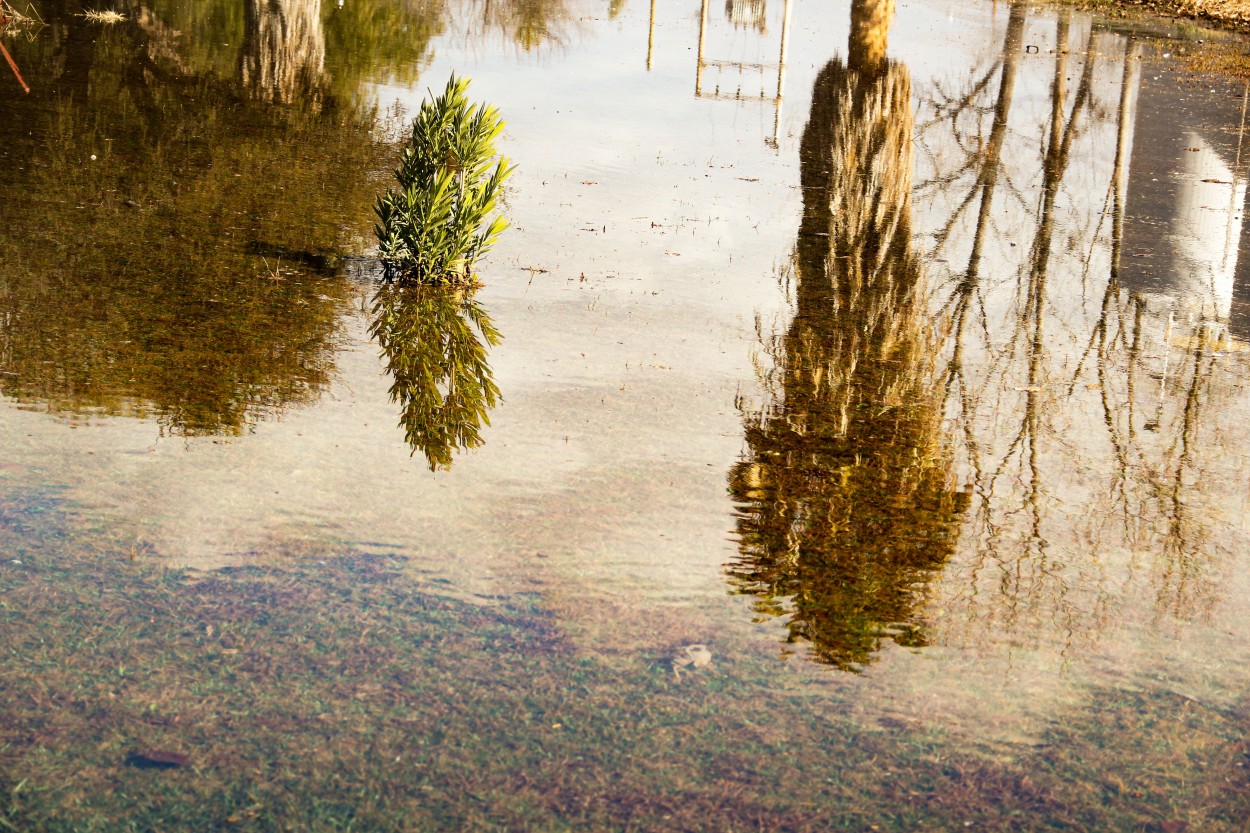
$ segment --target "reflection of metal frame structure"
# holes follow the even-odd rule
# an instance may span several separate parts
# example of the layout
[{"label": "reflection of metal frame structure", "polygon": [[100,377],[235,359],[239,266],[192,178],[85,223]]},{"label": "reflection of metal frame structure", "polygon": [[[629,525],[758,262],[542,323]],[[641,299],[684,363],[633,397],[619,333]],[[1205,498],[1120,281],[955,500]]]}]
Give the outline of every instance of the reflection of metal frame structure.
[{"label": "reflection of metal frame structure", "polygon": [[[773,149],[779,146],[781,115],[788,43],[788,35],[792,4],[792,0],[785,0],[780,40],[779,61],[775,64],[769,64],[707,59],[705,49],[710,0],[702,0],[697,58],[695,97],[713,100],[773,102],[774,108],[774,126],[772,138],[766,141]],[[743,95],[740,86],[734,93],[722,93],[718,86],[711,94],[703,91],[703,71],[708,67],[720,69],[736,68],[740,71],[754,69],[762,71],[777,68],[776,92],[772,96],[763,91],[758,95]],[[652,29],[654,26],[654,0],[652,6]],[[648,64],[650,68],[650,43],[649,39]]]}]

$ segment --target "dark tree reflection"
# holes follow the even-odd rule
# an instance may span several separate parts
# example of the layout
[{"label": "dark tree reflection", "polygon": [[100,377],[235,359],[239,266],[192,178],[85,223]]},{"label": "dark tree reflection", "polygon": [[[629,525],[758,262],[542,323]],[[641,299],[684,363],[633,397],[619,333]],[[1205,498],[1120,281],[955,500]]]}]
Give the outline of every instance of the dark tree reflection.
[{"label": "dark tree reflection", "polygon": [[321,20],[321,0],[244,0],[245,28],[240,64],[240,76],[244,86],[254,97],[280,103],[288,103],[298,100],[305,104],[314,102],[320,96],[325,57],[325,42]]},{"label": "dark tree reflection", "polygon": [[378,340],[392,378],[390,393],[392,400],[400,405],[400,424],[414,453],[421,450],[432,469],[449,469],[456,451],[482,446],[481,428],[489,423],[489,411],[496,405],[500,395],[487,360],[489,349],[503,339],[472,293],[435,288],[382,285],[374,296],[371,334]]},{"label": "dark tree reflection", "polygon": [[[149,9],[132,9],[123,25],[95,30],[77,14],[80,7],[48,2],[40,10],[50,26],[18,49],[22,66],[38,84],[31,95],[5,100],[13,117],[0,126],[0,391],[30,407],[59,412],[154,417],[165,431],[178,435],[243,433],[265,416],[314,401],[331,379],[343,313],[352,290],[337,266],[366,234],[374,187],[369,171],[379,169],[384,149],[376,139],[373,111],[319,96],[316,107],[273,106],[297,90],[281,82],[259,97],[244,57],[241,76],[221,76],[218,66],[200,64],[193,34]],[[315,29],[259,55],[300,52],[300,66],[320,67],[320,42],[318,1],[300,11],[299,25]],[[294,4],[269,4],[246,20],[250,43],[276,36],[270,14],[296,15]],[[255,70],[273,78],[302,76],[273,65]],[[230,31],[234,19],[221,15],[221,31]]]},{"label": "dark tree reflection", "polygon": [[849,670],[869,662],[885,637],[908,647],[926,644],[920,606],[927,586],[953,552],[963,499],[951,486],[949,455],[940,438],[940,390],[934,382],[933,339],[928,324],[923,269],[911,243],[912,115],[908,69],[884,56],[892,4],[855,2],[848,62],[834,59],[819,74],[801,147],[804,212],[796,248],[795,310],[788,331],[766,346],[774,366],[766,381],[771,399],[762,410],[744,413],[747,452],[731,473],[729,485],[739,507],[740,556],[728,567],[731,581],[741,592],[755,594],[759,613],[788,617],[789,642],[809,641],[815,659]]}]

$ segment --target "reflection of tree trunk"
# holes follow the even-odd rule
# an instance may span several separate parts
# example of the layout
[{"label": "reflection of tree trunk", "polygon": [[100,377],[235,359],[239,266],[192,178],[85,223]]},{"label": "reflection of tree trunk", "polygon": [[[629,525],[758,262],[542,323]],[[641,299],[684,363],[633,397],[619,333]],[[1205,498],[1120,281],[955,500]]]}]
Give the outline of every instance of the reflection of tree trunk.
[{"label": "reflection of tree trunk", "polygon": [[[1115,360],[1112,353],[1116,338],[1112,333],[1113,314],[1120,311],[1115,303],[1120,290],[1119,277],[1123,247],[1124,223],[1128,183],[1128,167],[1131,154],[1130,129],[1137,84],[1140,43],[1130,35],[1125,52],[1117,119],[1116,152],[1110,189],[1112,200],[1112,229],[1109,274],[1097,320],[1086,353],[1094,352],[1101,403],[1109,437],[1116,460],[1116,479],[1113,487],[1123,501],[1127,512],[1127,490],[1129,479],[1129,455],[1134,435],[1133,420],[1134,360],[1140,346],[1140,340],[1135,336],[1126,372],[1126,383],[1130,392],[1128,400],[1128,444],[1121,435],[1113,408],[1109,367]],[[1086,361],[1084,355],[1073,376],[1073,386],[1080,375]],[[1135,335],[1140,333],[1140,326],[1134,329]]]},{"label": "reflection of tree trunk", "polygon": [[320,17],[321,0],[245,0],[245,30],[241,61],[241,77],[244,88],[254,97],[280,103],[290,103],[307,96],[317,97],[323,76],[325,47]]},{"label": "reflection of tree trunk", "polygon": [[849,41],[849,62],[852,69],[860,73],[875,74],[885,67],[888,35],[894,12],[895,0],[854,0],[851,9],[851,31]]},{"label": "reflection of tree trunk", "polygon": [[978,188],[982,194],[976,229],[966,277],[968,283],[974,286],[978,283],[980,261],[990,217],[994,193],[996,187],[1010,108],[1012,103],[1020,49],[1026,16],[1026,7],[1016,2],[1011,9],[1004,45],[1003,64],[998,97],[994,108],[994,119],[986,148],[985,159],[978,176]]},{"label": "reflection of tree trunk", "polygon": [[941,445],[921,263],[910,242],[913,117],[908,69],[883,57],[892,3],[871,4],[856,0],[849,66],[833,60],[819,74],[800,151],[804,210],[797,247],[796,313],[787,333],[772,345],[779,386],[766,410],[746,417],[747,456],[731,474],[731,489],[740,503],[740,555],[729,571],[740,590],[761,596],[757,611],[788,615],[791,638],[811,641],[817,659],[848,669],[868,661],[884,637],[909,646],[926,641],[916,613],[926,584],[953,550],[957,501],[948,486],[948,458]]},{"label": "reflection of tree trunk", "polygon": [[1128,187],[1128,167],[1131,155],[1130,117],[1135,110],[1134,106],[1139,73],[1141,44],[1136,38],[1130,37],[1125,51],[1121,93],[1117,115],[1117,138],[1112,187],[1113,195],[1113,225],[1111,263],[1111,283],[1118,287],[1124,235],[1124,224]]},{"label": "reflection of tree trunk", "polygon": [[1043,163],[1043,193],[1037,233],[1031,250],[1031,265],[1023,323],[1030,332],[1027,340],[1028,364],[1024,423],[1019,440],[1027,444],[1030,484],[1026,500],[1033,518],[1033,536],[1039,548],[1045,547],[1042,532],[1042,476],[1037,444],[1041,436],[1043,403],[1041,396],[1046,352],[1045,315],[1049,263],[1053,247],[1055,201],[1068,165],[1070,151],[1080,113],[1090,102],[1094,62],[1092,46],[1087,44],[1084,66],[1070,116],[1065,117],[1068,67],[1069,12],[1063,11],[1057,24],[1055,73],[1052,88],[1050,131]]},{"label": "reflection of tree trunk", "polygon": [[974,193],[979,192],[980,200],[977,221],[967,268],[955,291],[952,327],[953,351],[946,375],[948,394],[951,385],[958,381],[965,437],[978,479],[980,474],[979,447],[971,417],[975,410],[964,373],[966,331],[975,296],[980,287],[980,267],[984,244],[990,229],[991,210],[997,185],[1003,147],[1006,139],[1008,118],[1012,103],[1023,32],[1027,14],[1025,6],[1016,2],[1011,9],[1003,50],[1003,61],[997,100],[994,109],[994,119],[979,170]]}]

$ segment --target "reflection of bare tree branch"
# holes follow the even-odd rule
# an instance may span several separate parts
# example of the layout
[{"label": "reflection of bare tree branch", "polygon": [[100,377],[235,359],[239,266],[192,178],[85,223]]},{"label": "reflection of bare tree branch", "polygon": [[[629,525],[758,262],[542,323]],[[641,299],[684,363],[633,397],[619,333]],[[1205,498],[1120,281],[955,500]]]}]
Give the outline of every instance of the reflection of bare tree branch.
[{"label": "reflection of bare tree branch", "polygon": [[[1130,152],[1131,103],[1135,93],[1140,45],[1135,39],[1129,38],[1125,52],[1119,104],[1117,111],[1117,136],[1112,178],[1108,191],[1111,203],[1112,233],[1109,271],[1103,294],[1100,311],[1086,348],[1078,361],[1068,389],[1069,398],[1074,394],[1089,356],[1096,355],[1096,369],[1104,420],[1115,458],[1113,492],[1117,494],[1126,516],[1128,511],[1128,488],[1131,445],[1121,436],[1111,398],[1112,383],[1107,369],[1114,347],[1126,337],[1122,314],[1113,318],[1120,323],[1115,332],[1109,335],[1114,313],[1118,313],[1119,272],[1123,241],[1125,202],[1128,184],[1127,172]],[[1140,343],[1140,318],[1135,323],[1134,354]],[[1086,256],[1087,265],[1092,259],[1092,241],[1091,253]],[[1132,431],[1131,413],[1128,430]]]},{"label": "reflection of bare tree branch", "polygon": [[[956,628],[976,622],[982,639],[1008,639],[1012,644],[1055,637],[1069,647],[1105,634],[1146,568],[1159,617],[1191,617],[1218,596],[1213,530],[1221,523],[1202,508],[1217,505],[1199,461],[1210,440],[1200,432],[1220,368],[1210,355],[1226,343],[1216,327],[1171,315],[1167,297],[1132,295],[1122,285],[1128,186],[1140,72],[1138,43],[1125,37],[1116,107],[1095,100],[1094,61],[1115,60],[1111,34],[1094,26],[1080,48],[1068,50],[1074,34],[1066,11],[1055,14],[1055,57],[1045,63],[1018,60],[1025,10],[1015,7],[995,77],[978,70],[964,81],[969,87],[930,94],[922,146],[936,171],[925,174],[924,193],[943,209],[932,224],[934,264],[959,260],[947,267],[932,306],[948,329],[940,382],[962,472],[976,485],[975,506],[963,539],[969,548],[946,568],[952,581],[940,584],[945,610],[964,605],[965,616],[948,618],[944,638],[956,639]],[[1037,132],[1013,129],[1018,120],[1011,107],[1016,72],[1046,72],[1049,89]],[[1105,193],[1093,194],[1071,169],[1087,150],[1087,133],[1116,155]],[[1027,206],[1011,183],[1028,181]],[[1031,147],[1037,147],[1038,168],[1029,168]]]},{"label": "reflection of bare tree branch", "polygon": [[[939,100],[929,103],[936,115],[918,129],[921,135],[930,128],[949,121],[949,135],[955,139],[957,147],[965,152],[966,162],[915,186],[916,195],[931,189],[943,190],[964,179],[970,173],[977,172],[973,184],[941,228],[933,234],[937,244],[930,256],[938,256],[964,212],[980,194],[981,208],[977,229],[978,238],[983,242],[990,217],[989,204],[998,182],[1002,147],[1006,139],[1007,115],[1014,88],[1023,30],[1028,10],[1021,4],[1017,3],[1012,6],[1001,56],[972,86],[968,92],[957,96],[948,96],[938,92]],[[978,117],[976,121],[976,140],[969,148],[965,143],[959,120],[969,113],[979,116],[992,111],[993,117],[990,138],[982,143]],[[993,108],[979,107],[975,104],[1001,66],[1001,71],[997,101]],[[980,247],[975,246],[975,259],[980,260]],[[919,145],[932,155],[924,142]],[[987,178],[990,197],[987,201]]]},{"label": "reflection of bare tree branch", "polygon": [[[1015,326],[1000,349],[993,346],[998,328],[982,322],[983,351],[976,379],[987,387],[991,405],[1006,394],[1001,386],[1016,374],[1010,367],[1020,360],[1020,422],[1005,446],[994,451],[997,462],[987,474],[982,472],[980,432],[985,430],[980,398],[966,369],[970,322],[975,310],[986,321],[981,274],[985,243],[991,235],[995,193],[1001,189],[999,173],[1024,21],[1023,8],[1016,7],[1009,22],[1002,71],[984,166],[978,169],[970,192],[981,198],[966,269],[957,277],[942,310],[950,315],[951,355],[943,375],[946,397],[956,399],[966,453],[981,497],[975,516],[981,546],[969,569],[974,586],[982,582],[989,566],[989,579],[997,585],[999,629],[1036,628],[1035,616],[1044,615],[1071,637],[1079,616],[1071,596],[1075,592],[1064,560],[1052,561],[1046,530],[1047,480],[1042,442],[1047,410],[1055,394],[1046,392],[1048,356],[1048,285],[1056,225],[1056,203],[1086,111],[1094,116],[1091,101],[1094,62],[1088,44],[1079,83],[1069,106],[1068,14],[1061,12],[1056,34],[1057,43],[1046,132],[1041,156],[1042,178],[1035,231],[1013,306]],[[1024,538],[1016,543],[1007,532],[1018,525]],[[1022,500],[1016,509],[1003,505],[1014,493]],[[1043,613],[1037,606],[1045,600],[1060,603]],[[955,210],[963,212],[974,202],[963,198]],[[956,223],[949,222],[942,233],[952,234]],[[1021,467],[1018,475],[1010,471],[1017,460]]]},{"label": "reflection of bare tree branch", "polygon": [[[1016,3],[1011,10],[1003,51],[1002,71],[989,139],[975,185],[969,192],[969,199],[974,195],[980,196],[980,206],[967,267],[953,294],[952,329],[953,352],[944,374],[946,395],[950,396],[953,387],[957,388],[963,419],[962,424],[976,479],[981,480],[979,446],[971,417],[977,410],[965,373],[965,336],[970,314],[979,289],[981,259],[987,235],[1014,90],[1021,40],[1026,17],[1025,6]],[[946,233],[952,227],[948,223]]]},{"label": "reflection of bare tree branch", "polygon": [[1163,544],[1164,558],[1160,564],[1157,592],[1157,608],[1179,618],[1191,615],[1198,598],[1211,597],[1211,588],[1203,585],[1202,578],[1206,568],[1206,560],[1203,556],[1204,535],[1189,506],[1187,474],[1193,465],[1205,388],[1211,376],[1216,359],[1211,353],[1210,345],[1219,344],[1216,331],[1220,325],[1207,322],[1199,325],[1192,351],[1191,376],[1184,390],[1184,401],[1180,429],[1169,452],[1176,456],[1174,471],[1166,481],[1161,479],[1156,487],[1156,494],[1164,514],[1166,528]]},{"label": "reflection of bare tree branch", "polygon": [[[1089,102],[1094,62],[1088,44],[1082,73],[1070,115],[1065,120],[1065,104],[1068,54],[1069,12],[1061,12],[1057,28],[1057,51],[1051,101],[1050,129],[1043,162],[1042,201],[1037,232],[1030,250],[1030,264],[1021,330],[1029,330],[1026,345],[1028,370],[1025,391],[1025,416],[1019,435],[1011,447],[1026,450],[1030,486],[1025,499],[1033,518],[1034,540],[1039,549],[1043,548],[1041,499],[1043,478],[1039,466],[1037,443],[1041,433],[1043,370],[1046,351],[1045,331],[1047,284],[1053,237],[1055,200],[1068,165],[1071,147],[1081,112]],[[999,468],[1000,474],[1010,458],[1010,453]]]}]

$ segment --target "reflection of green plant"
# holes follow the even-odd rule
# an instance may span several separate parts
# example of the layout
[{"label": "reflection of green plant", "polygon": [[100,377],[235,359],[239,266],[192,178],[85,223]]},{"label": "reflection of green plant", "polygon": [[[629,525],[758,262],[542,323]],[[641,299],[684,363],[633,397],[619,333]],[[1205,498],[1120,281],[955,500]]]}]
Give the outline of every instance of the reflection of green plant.
[{"label": "reflection of green plant", "polygon": [[495,406],[500,395],[487,362],[487,350],[503,339],[482,307],[466,292],[420,287],[382,285],[375,296],[371,329],[386,357],[393,382],[390,391],[392,400],[401,404],[400,422],[414,453],[420,448],[432,469],[450,467],[454,450],[480,447],[482,443],[480,428],[489,424],[489,410]]},{"label": "reflection of green plant", "polygon": [[395,172],[399,189],[390,189],[378,198],[375,209],[380,221],[376,228],[382,259],[391,274],[406,283],[471,283],[473,262],[490,248],[508,223],[499,215],[486,224],[502,184],[512,171],[506,158],[495,159],[494,141],[505,124],[494,108],[483,104],[474,109],[466,97],[469,81],[452,75],[443,94],[423,104],[413,124],[411,139]]}]

